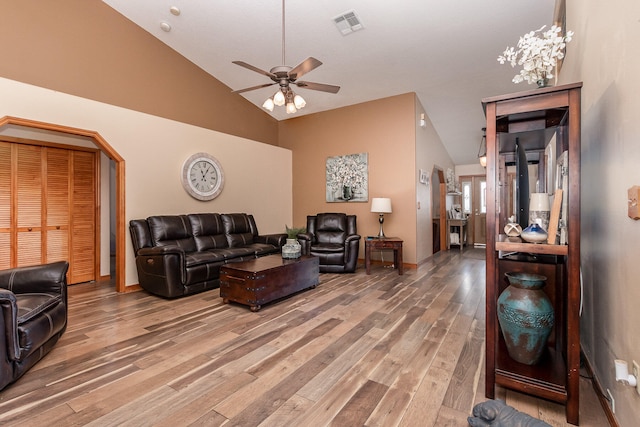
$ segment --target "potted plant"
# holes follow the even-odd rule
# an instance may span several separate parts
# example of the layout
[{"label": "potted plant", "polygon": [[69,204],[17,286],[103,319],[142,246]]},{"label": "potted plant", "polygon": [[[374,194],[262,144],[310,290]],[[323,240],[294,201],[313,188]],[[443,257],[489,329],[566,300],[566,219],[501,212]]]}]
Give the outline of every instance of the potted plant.
[{"label": "potted plant", "polygon": [[301,246],[297,239],[298,234],[306,232],[306,228],[302,227],[295,227],[289,228],[286,224],[285,227],[287,236],[287,240],[285,244],[282,248],[282,257],[286,259],[295,259],[301,257]]}]

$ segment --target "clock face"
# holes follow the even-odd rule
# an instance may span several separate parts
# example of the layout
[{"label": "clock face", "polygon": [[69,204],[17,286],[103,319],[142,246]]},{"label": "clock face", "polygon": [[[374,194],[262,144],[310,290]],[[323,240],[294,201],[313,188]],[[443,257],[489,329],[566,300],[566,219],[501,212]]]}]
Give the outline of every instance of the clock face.
[{"label": "clock face", "polygon": [[199,200],[211,200],[218,196],[222,190],[224,182],[224,177],[222,169],[219,162],[213,157],[205,153],[197,153],[186,160],[183,166],[182,177],[182,183],[186,191],[193,197]]}]

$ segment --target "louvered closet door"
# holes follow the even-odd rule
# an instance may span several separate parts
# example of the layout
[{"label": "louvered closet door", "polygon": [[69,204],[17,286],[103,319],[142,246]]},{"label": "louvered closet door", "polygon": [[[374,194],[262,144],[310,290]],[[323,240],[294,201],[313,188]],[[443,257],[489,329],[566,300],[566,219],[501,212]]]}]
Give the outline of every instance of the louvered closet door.
[{"label": "louvered closet door", "polygon": [[44,148],[46,155],[46,182],[44,198],[46,208],[45,241],[47,262],[64,261],[69,261],[69,233],[70,211],[70,173],[71,151],[62,149],[50,148]]},{"label": "louvered closet door", "polygon": [[16,266],[24,266],[38,264],[45,262],[42,249],[42,151],[40,147],[17,144],[13,147],[16,152],[16,170],[15,217],[17,221],[17,259]]},{"label": "louvered closet door", "polygon": [[11,204],[11,144],[0,142],[0,269],[6,269],[11,267]]},{"label": "louvered closet door", "polygon": [[96,213],[95,215],[96,205],[95,199],[96,187],[95,181],[96,169],[95,163],[96,153],[90,152],[73,151],[72,160],[72,177],[71,244],[72,262],[69,279],[71,283],[79,283],[96,279],[95,255]]},{"label": "louvered closet door", "polygon": [[68,278],[68,284],[79,283],[96,279],[96,197],[97,151],[72,150],[61,148],[0,141],[0,269],[66,260],[70,263]]}]

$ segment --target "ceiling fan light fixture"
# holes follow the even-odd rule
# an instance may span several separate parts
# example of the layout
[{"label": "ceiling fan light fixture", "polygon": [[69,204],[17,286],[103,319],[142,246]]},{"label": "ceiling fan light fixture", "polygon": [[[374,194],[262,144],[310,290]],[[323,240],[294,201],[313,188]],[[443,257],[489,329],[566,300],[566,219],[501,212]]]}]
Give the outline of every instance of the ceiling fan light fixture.
[{"label": "ceiling fan light fixture", "polygon": [[288,114],[292,114],[297,112],[296,106],[295,106],[293,102],[288,102],[286,105],[286,113]]},{"label": "ceiling fan light fixture", "polygon": [[267,98],[267,100],[263,103],[262,107],[271,112],[273,111],[275,105],[273,99],[271,98]]},{"label": "ceiling fan light fixture", "polygon": [[276,92],[273,97],[273,101],[276,106],[283,106],[285,103],[285,97],[284,93],[280,90]]},{"label": "ceiling fan light fixture", "polygon": [[302,96],[296,94],[293,99],[294,104],[297,109],[301,109],[306,106],[306,102]]}]

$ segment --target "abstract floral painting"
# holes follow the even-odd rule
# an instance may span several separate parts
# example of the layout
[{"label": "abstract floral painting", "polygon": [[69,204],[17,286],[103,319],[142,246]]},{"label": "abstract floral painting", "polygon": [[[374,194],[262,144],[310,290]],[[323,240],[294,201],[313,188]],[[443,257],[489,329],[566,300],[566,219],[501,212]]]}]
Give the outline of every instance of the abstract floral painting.
[{"label": "abstract floral painting", "polygon": [[332,157],[328,157],[326,161],[326,202],[368,202],[368,153],[360,153],[348,155]]}]

